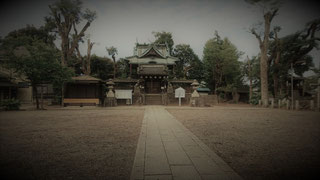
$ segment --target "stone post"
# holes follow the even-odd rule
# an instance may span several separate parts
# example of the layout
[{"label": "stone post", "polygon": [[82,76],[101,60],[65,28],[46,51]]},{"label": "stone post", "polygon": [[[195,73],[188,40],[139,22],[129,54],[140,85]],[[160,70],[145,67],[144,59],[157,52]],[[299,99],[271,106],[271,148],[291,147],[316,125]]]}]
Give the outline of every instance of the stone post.
[{"label": "stone post", "polygon": [[274,108],[274,99],[272,99],[271,102],[271,108]]},{"label": "stone post", "polygon": [[264,107],[268,107],[269,105],[268,99],[267,101],[265,98],[263,105]]},{"label": "stone post", "polygon": [[199,85],[200,84],[196,81],[198,80],[194,80],[192,84],[191,85],[194,91],[193,92],[191,95],[191,99],[190,102],[191,106],[195,107],[199,106],[199,100],[200,96],[198,92],[197,93],[197,89]]},{"label": "stone post", "polygon": [[280,110],[282,103],[281,105],[281,100],[279,98],[278,103],[278,107]]},{"label": "stone post", "polygon": [[288,111],[290,108],[290,101],[288,99],[286,102],[286,107]]},{"label": "stone post", "polygon": [[314,100],[310,100],[310,110],[314,110]]},{"label": "stone post", "polygon": [[259,99],[258,105],[261,106],[262,105],[262,101],[260,100]]},{"label": "stone post", "polygon": [[300,109],[299,102],[299,100],[296,100],[295,103],[295,109],[298,110]]}]

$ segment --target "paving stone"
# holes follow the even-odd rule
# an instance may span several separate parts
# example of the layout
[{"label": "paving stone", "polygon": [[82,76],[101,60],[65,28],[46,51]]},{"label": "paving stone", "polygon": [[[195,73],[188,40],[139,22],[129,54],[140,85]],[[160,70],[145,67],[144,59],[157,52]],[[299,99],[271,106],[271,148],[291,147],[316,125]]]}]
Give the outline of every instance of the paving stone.
[{"label": "paving stone", "polygon": [[195,167],[201,175],[208,174],[214,175],[218,175],[225,174],[225,172],[221,170],[219,166],[215,163],[212,160],[212,159],[204,157],[192,157],[194,158],[190,158],[193,163]]},{"label": "paving stone", "polygon": [[184,152],[183,148],[181,146],[177,141],[163,141],[164,147],[167,153],[168,151],[172,152]]},{"label": "paving stone", "polygon": [[162,142],[163,141],[177,141],[175,137],[176,136],[170,135],[161,135]]},{"label": "paving stone", "polygon": [[176,180],[201,180],[201,178],[197,171],[196,170],[193,166],[171,166],[172,173],[173,175],[173,179]]},{"label": "paving stone", "polygon": [[188,156],[187,156],[185,152],[181,151],[168,151],[166,152],[168,160],[168,161],[170,165],[192,165],[192,163]]},{"label": "paving stone", "polygon": [[133,180],[144,179],[144,166],[134,166],[131,173],[131,178],[129,179]]},{"label": "paving stone", "polygon": [[186,145],[182,146],[183,148],[190,158],[193,157],[202,157],[209,158],[209,157],[199,146],[195,145]]},{"label": "paving stone", "polygon": [[162,175],[160,174],[166,175],[170,175],[171,173],[171,171],[167,160],[166,157],[159,156],[161,157],[146,157],[145,162],[145,175]]},{"label": "paving stone", "polygon": [[202,177],[202,180],[231,180],[231,178],[230,177],[223,174],[218,174],[220,175],[204,175],[200,176]]},{"label": "paving stone", "polygon": [[145,176],[145,180],[172,180],[172,175],[152,175],[150,176]]},{"label": "paving stone", "polygon": [[131,179],[157,180],[155,179],[163,180],[172,179],[179,180],[192,179],[190,180],[211,179],[241,179],[241,177],[237,174],[218,156],[199,139],[186,128],[162,107],[156,106],[151,107],[146,107],[145,115],[143,121],[138,144],[137,145],[136,155],[131,175]]}]

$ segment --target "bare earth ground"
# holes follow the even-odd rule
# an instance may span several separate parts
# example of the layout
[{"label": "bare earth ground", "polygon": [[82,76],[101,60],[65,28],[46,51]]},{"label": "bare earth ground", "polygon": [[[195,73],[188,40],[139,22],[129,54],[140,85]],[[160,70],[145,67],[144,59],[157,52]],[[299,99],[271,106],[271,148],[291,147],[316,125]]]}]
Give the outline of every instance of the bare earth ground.
[{"label": "bare earth ground", "polygon": [[234,108],[229,106],[216,106],[212,108],[168,107],[168,111],[173,115],[198,137],[221,157],[240,175],[245,179],[305,179],[309,177],[319,177],[320,165],[320,113],[306,111],[302,112],[272,109],[261,109],[242,106]]},{"label": "bare earth ground", "polygon": [[7,178],[34,179],[129,179],[144,112],[143,108],[135,107],[130,109],[126,107],[118,107],[114,109],[106,109],[98,108],[88,109],[79,107],[74,109],[69,109],[38,111],[28,111],[0,112],[0,172],[1,179]]}]

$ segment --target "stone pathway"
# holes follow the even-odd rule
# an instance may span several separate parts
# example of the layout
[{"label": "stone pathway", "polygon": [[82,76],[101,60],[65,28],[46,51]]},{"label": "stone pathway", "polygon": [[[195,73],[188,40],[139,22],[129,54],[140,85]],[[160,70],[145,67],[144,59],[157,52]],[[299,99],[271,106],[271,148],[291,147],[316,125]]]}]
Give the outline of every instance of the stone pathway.
[{"label": "stone pathway", "polygon": [[206,145],[187,129],[177,120],[162,106],[146,106],[145,112],[137,148],[133,167],[131,175],[131,180],[188,180],[186,179],[195,180],[228,179],[243,179],[238,175],[218,156],[211,150]]}]

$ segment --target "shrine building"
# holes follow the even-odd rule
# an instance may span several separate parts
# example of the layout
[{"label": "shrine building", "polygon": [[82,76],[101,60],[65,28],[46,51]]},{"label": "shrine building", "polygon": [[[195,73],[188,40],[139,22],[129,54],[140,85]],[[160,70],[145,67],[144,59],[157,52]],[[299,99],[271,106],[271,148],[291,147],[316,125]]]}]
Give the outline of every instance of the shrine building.
[{"label": "shrine building", "polygon": [[[169,103],[174,101],[174,92],[173,92],[175,88],[182,87],[186,89],[186,93],[191,94],[192,90],[190,84],[194,81],[190,80],[179,80],[175,78],[174,70],[176,65],[176,63],[179,59],[170,55],[169,49],[166,44],[139,44],[137,43],[133,51],[133,56],[128,57],[124,58],[128,61],[130,67],[129,78],[127,79],[115,79],[115,92],[118,89],[124,89],[133,90],[133,102],[137,102],[143,104],[159,104],[165,105]],[[186,98],[183,103],[188,103]]]}]

